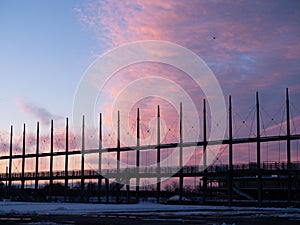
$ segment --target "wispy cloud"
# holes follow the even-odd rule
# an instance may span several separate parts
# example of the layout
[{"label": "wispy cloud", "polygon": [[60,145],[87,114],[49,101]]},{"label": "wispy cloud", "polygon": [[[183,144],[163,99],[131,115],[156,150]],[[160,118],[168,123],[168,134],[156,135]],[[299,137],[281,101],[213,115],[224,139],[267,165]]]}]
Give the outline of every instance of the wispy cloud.
[{"label": "wispy cloud", "polygon": [[137,1],[88,1],[75,10],[84,25],[93,31],[102,47],[111,48],[128,42],[153,39],[170,41],[178,43],[191,49],[205,59],[214,71],[225,91],[231,92],[233,88],[236,94],[251,92],[258,90],[273,89],[275,85],[280,88],[284,83],[287,87],[299,81],[297,74],[299,67],[295,62],[300,59],[300,44],[298,36],[300,35],[299,16],[299,1],[277,1],[273,2],[267,1],[241,1],[233,3],[226,1],[164,1],[157,0],[153,1]]},{"label": "wispy cloud", "polygon": [[[230,94],[233,98],[234,111],[242,115],[248,115],[249,104],[255,106],[255,91],[261,92],[262,104],[269,114],[273,115],[284,102],[284,89],[289,86],[292,100],[298,99],[300,92],[299,62],[300,58],[300,21],[299,1],[239,1],[235,2],[223,1],[199,1],[195,0],[179,1],[162,1],[158,0],[150,1],[135,0],[117,1],[87,1],[75,10],[84,27],[92,31],[99,42],[100,48],[106,50],[130,42],[144,40],[161,40],[174,42],[190,49],[206,61],[216,76],[223,90],[225,97]],[[202,101],[203,96],[182,73],[164,65],[150,64],[134,65],[117,72],[105,88],[105,98],[100,106],[104,111],[104,116],[110,114],[112,110],[110,105],[116,98],[122,89],[136,79],[158,75],[172,81],[184,88],[194,101],[199,103],[197,109],[202,110]],[[147,101],[141,101],[134,106],[146,109],[141,114],[148,109],[154,109],[159,101],[152,101],[148,97]],[[278,131],[278,118],[266,127],[268,134]],[[243,128],[251,124],[251,119],[242,118],[246,123],[241,122]],[[171,118],[166,114],[169,120],[176,121],[178,115],[174,114]],[[133,119],[136,109],[132,109]],[[298,119],[298,112],[293,116]],[[176,97],[178,93],[170,92]],[[136,91],[131,93],[136,96]],[[144,86],[146,90],[150,86]]]},{"label": "wispy cloud", "polygon": [[63,119],[63,117],[58,115],[53,114],[46,109],[42,107],[29,102],[22,98],[17,98],[16,101],[17,106],[24,112],[29,114],[36,118],[37,120],[46,125],[48,125],[52,119],[55,120],[59,120]]}]

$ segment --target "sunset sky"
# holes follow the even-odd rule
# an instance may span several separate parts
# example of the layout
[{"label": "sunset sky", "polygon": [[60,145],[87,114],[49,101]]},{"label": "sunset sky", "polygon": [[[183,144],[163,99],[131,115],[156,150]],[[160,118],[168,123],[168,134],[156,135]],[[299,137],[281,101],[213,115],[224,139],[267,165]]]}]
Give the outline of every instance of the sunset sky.
[{"label": "sunset sky", "polygon": [[[108,1],[51,0],[47,1],[31,0],[24,1],[10,0],[1,0],[0,5],[0,26],[1,30],[0,41],[0,107],[1,111],[0,126],[2,137],[9,131],[10,125],[14,125],[15,131],[21,133],[23,124],[26,123],[29,132],[35,132],[36,122],[40,121],[44,133],[48,135],[50,120],[54,119],[57,126],[63,127],[65,118],[71,118],[74,98],[79,83],[86,70],[100,56],[112,49],[127,43],[144,40],[160,40],[175,43],[189,49],[205,61],[216,77],[222,89],[227,104],[228,96],[232,95],[236,120],[249,122],[248,129],[251,125],[252,110],[255,105],[255,91],[260,92],[265,129],[276,134],[281,133],[279,129],[284,113],[285,89],[290,88],[291,108],[295,124],[292,132],[300,132],[300,4],[299,0],[233,1],[214,0],[210,1],[199,0],[173,1],[140,1]],[[97,102],[97,111],[108,115],[111,109],[109,105],[118,95],[121,88],[127,85],[134,79],[157,74],[167,79],[176,80],[192,97],[194,101],[199,100],[197,107],[201,108],[203,96],[193,91],[193,84],[179,71],[166,65],[148,63],[135,65],[118,72],[115,78],[109,81]],[[140,102],[140,107],[145,106],[144,114],[155,116],[156,105],[163,100],[152,98]],[[173,108],[166,104],[165,111]],[[179,114],[173,113],[170,118],[175,118]],[[154,112],[145,112],[152,107]],[[246,127],[245,136],[249,135]],[[241,125],[237,122],[235,129]],[[136,111],[132,109],[134,116]]]}]

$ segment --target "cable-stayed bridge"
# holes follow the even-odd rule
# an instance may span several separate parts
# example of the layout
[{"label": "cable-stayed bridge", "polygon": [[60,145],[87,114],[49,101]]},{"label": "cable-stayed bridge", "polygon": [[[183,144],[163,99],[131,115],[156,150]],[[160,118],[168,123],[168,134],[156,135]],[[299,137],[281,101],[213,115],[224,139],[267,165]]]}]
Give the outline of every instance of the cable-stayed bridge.
[{"label": "cable-stayed bridge", "polygon": [[[54,151],[55,138],[54,134],[53,121],[51,121],[49,152],[40,152],[39,123],[37,129],[35,148],[36,152],[26,153],[26,143],[25,124],[22,139],[22,143],[19,147],[22,152],[14,155],[13,132],[13,126],[10,132],[9,144],[0,148],[0,168],[5,168],[0,175],[0,179],[2,183],[3,197],[13,197],[18,194],[26,192],[28,182],[34,182],[32,196],[37,198],[41,191],[40,184],[47,184],[47,199],[51,200],[55,194],[55,182],[60,181],[63,185],[63,194],[65,202],[74,191],[70,186],[70,182],[76,181],[80,184],[76,191],[82,202],[86,202],[86,197],[91,190],[87,186],[87,181],[91,180],[97,183],[97,190],[92,193],[98,197],[99,202],[110,202],[110,196],[114,196],[116,202],[120,202],[126,192],[126,201],[130,202],[133,197],[137,203],[145,193],[145,189],[141,190],[141,187],[146,185],[141,181],[154,180],[151,191],[155,193],[156,201],[160,203],[167,193],[162,189],[162,183],[167,177],[179,181],[175,192],[179,195],[179,202],[183,201],[184,196],[189,194],[184,185],[191,178],[197,178],[198,187],[194,189],[193,195],[201,196],[201,203],[218,203],[231,205],[240,203],[253,204],[261,206],[274,202],[279,202],[289,205],[300,205],[300,162],[298,158],[298,143],[300,138],[295,121],[291,117],[289,94],[287,89],[282,120],[280,126],[278,135],[266,135],[260,108],[259,97],[257,92],[253,119],[249,126],[251,131],[254,135],[246,137],[234,137],[234,127],[232,105],[230,96],[228,106],[228,137],[221,140],[207,140],[206,110],[205,99],[203,106],[203,130],[202,139],[196,142],[183,141],[182,105],[180,108],[178,136],[179,141],[166,143],[161,142],[160,111],[159,105],[157,111],[156,144],[141,144],[141,127],[139,110],[137,110],[136,129],[136,144],[131,146],[121,146],[120,125],[119,117],[117,122],[116,147],[103,147],[103,137],[102,114],[99,120],[98,148],[85,149],[86,138],[83,117],[81,149],[70,150],[68,119],[66,120],[65,139],[65,149],[61,151]],[[202,156],[200,164],[184,164],[184,154],[189,147],[194,147],[196,152],[200,152]],[[239,150],[240,146],[248,146],[248,152],[255,155],[254,160],[249,155],[249,161],[242,163],[240,161],[234,162],[235,155]],[[274,161],[263,159],[263,154],[273,143],[278,144],[279,160]],[[207,166],[206,155],[210,147],[220,145],[225,146],[217,154],[213,163]],[[161,164],[163,160],[163,150],[177,149],[178,153],[176,158],[169,165]],[[154,153],[156,162],[155,166],[144,164],[143,153],[148,151]],[[122,165],[122,153],[131,153],[130,157],[134,157],[133,163],[126,167]],[[113,153],[115,158],[115,164],[108,166],[103,163],[103,155]],[[80,168],[70,169],[71,156],[80,156]],[[97,156],[95,168],[89,168],[86,158],[90,155]],[[57,157],[63,157],[63,167],[58,170],[54,168],[54,163]],[[34,165],[34,171],[27,171],[27,160],[32,160]],[[46,168],[40,166],[40,161],[45,158],[50,160]],[[5,148],[10,151],[5,155]],[[241,127],[246,123],[243,119]],[[13,171],[15,165],[18,169]],[[219,160],[222,155],[223,161]],[[239,128],[235,128],[237,133]]]}]

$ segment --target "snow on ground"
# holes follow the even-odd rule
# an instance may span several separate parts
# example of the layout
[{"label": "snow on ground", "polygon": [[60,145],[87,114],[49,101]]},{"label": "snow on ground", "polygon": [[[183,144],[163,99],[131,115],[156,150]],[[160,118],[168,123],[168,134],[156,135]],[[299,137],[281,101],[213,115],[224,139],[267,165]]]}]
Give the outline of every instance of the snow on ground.
[{"label": "snow on ground", "polygon": [[169,214],[184,215],[246,215],[250,213],[262,217],[267,216],[291,218],[300,220],[300,208],[266,208],[244,207],[240,207],[214,206],[192,205],[167,205],[151,203],[129,204],[131,205],[123,204],[91,204],[69,203],[55,203],[9,202],[0,202],[0,214],[12,214],[10,213],[19,214],[76,214],[78,215],[92,213],[114,213],[130,215],[131,214],[158,214],[156,215],[167,213]]},{"label": "snow on ground", "polygon": [[167,205],[151,203],[129,204],[92,204],[70,203],[46,203],[24,202],[0,202],[0,214],[7,213],[38,213],[59,214],[98,213],[106,213],[141,212],[145,213],[149,212],[170,211],[168,210],[181,211],[187,211],[191,212],[195,210],[220,209],[224,209],[227,207],[211,207],[201,206],[173,205]]}]

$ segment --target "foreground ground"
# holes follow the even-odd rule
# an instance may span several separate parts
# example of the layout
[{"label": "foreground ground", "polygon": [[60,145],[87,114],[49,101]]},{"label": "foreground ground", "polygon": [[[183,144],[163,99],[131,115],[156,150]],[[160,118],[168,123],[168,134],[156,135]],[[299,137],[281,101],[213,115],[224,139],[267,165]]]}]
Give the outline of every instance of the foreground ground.
[{"label": "foreground ground", "polygon": [[119,225],[148,225],[152,224],[159,225],[199,224],[222,225],[232,224],[239,225],[244,225],[253,224],[257,225],[280,224],[300,224],[300,209],[286,208],[265,208],[243,207],[231,207],[233,208],[218,206],[214,207],[210,206],[187,206],[165,205],[148,203],[128,205],[104,204],[82,204],[60,203],[31,203],[9,202],[0,202],[0,224],[47,224],[51,225],[62,224],[86,224]]}]

